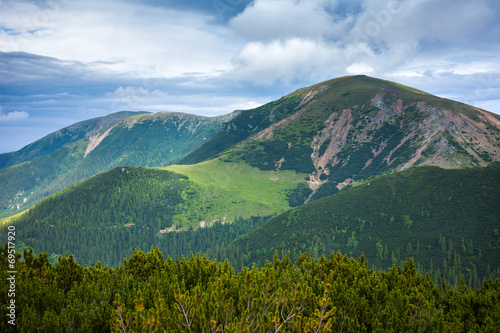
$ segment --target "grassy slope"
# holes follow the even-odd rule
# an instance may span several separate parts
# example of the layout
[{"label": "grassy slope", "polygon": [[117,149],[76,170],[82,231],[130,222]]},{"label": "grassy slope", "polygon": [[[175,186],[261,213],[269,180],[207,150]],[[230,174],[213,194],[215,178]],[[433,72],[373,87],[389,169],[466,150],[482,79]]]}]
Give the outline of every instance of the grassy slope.
[{"label": "grassy slope", "polygon": [[24,211],[15,215],[3,218],[0,218],[0,227],[4,225],[7,225],[14,221],[12,220],[15,219],[21,216],[21,215],[26,212]]},{"label": "grassy slope", "polygon": [[197,194],[193,195],[189,206],[183,213],[176,216],[176,222],[186,222],[195,223],[200,220],[211,221],[216,219],[232,221],[237,217],[247,217],[258,214],[265,215],[279,213],[289,209],[290,207],[286,198],[288,192],[304,181],[305,174],[299,174],[292,171],[263,171],[243,163],[227,163],[214,159],[193,165],[175,165],[169,166],[164,169],[185,175],[195,184]]},{"label": "grassy slope", "polygon": [[[236,129],[236,140],[258,132],[277,120],[290,116],[307,93],[326,84],[336,84],[336,89],[329,89],[316,101],[307,105],[311,109],[296,122],[276,129],[272,140],[263,146],[256,140],[246,140],[223,153],[219,158],[192,165],[175,165],[163,169],[188,176],[190,186],[182,194],[184,199],[178,203],[171,222],[186,227],[198,228],[200,220],[210,222],[217,219],[231,221],[236,217],[246,217],[258,214],[264,215],[282,212],[290,208],[286,199],[288,193],[299,184],[304,184],[305,173],[295,173],[298,168],[302,171],[311,166],[297,167],[310,156],[310,140],[333,110],[352,107],[352,102],[372,98],[379,88],[379,83],[398,90],[398,95],[408,101],[425,99],[434,100],[438,98],[411,89],[385,81],[359,76],[336,79],[301,90],[267,106],[243,112],[228,123],[236,126],[226,128]],[[420,241],[411,238],[397,239],[407,231],[404,227],[400,230],[390,225],[387,230],[388,235],[399,230],[393,237],[371,235],[368,231],[374,224],[378,231],[370,230],[376,233],[382,230],[376,222],[377,215],[383,223],[389,223],[391,218],[402,223],[405,216],[410,216],[415,226],[419,225],[420,215],[429,214],[429,208],[414,209],[414,203],[394,204],[396,210],[387,211],[386,199],[376,195],[370,196],[361,193],[356,207],[350,202],[344,203],[347,213],[355,212],[351,215],[337,211],[331,226],[319,216],[306,218],[311,224],[298,226],[294,240],[293,248],[301,247],[335,250],[339,249],[356,255],[363,246],[372,256],[379,241],[388,246],[389,255],[379,260],[385,264],[392,262],[391,251],[395,252],[396,259],[401,261],[408,243]],[[276,224],[269,224],[259,240],[264,240],[263,245],[258,242],[249,246],[254,251],[265,249],[270,250],[278,248],[291,233]],[[450,222],[462,206],[446,206],[450,197],[454,198],[457,189],[436,181],[442,186],[434,188],[435,193],[443,192],[445,196],[431,202],[431,207],[438,202],[446,208],[439,213],[434,213],[444,224]],[[289,154],[278,173],[274,163],[283,156],[283,151],[275,151],[281,141],[286,152],[289,140],[295,140],[296,145],[305,148]],[[217,150],[217,142],[222,143],[224,138],[220,133],[210,142],[211,153],[220,154],[222,150]],[[282,216],[292,216],[290,220],[281,223],[288,225],[301,220],[295,214],[303,209],[299,208]],[[347,247],[353,231],[357,233],[358,247]],[[470,238],[464,234],[465,241],[482,242],[477,236]],[[433,228],[428,236],[439,237]],[[263,158],[254,155],[262,148]],[[372,211],[363,208],[371,201]],[[252,160],[253,167],[242,162]],[[318,206],[315,213],[320,212],[324,207]],[[468,194],[471,183],[464,187]],[[158,223],[164,228],[171,224]],[[265,167],[261,162],[270,159]],[[373,202],[372,198],[378,198],[379,202]],[[465,195],[461,200],[467,203]],[[333,226],[337,227],[333,236]],[[280,241],[280,235],[286,238]],[[353,111],[353,116],[360,116]],[[417,182],[414,188],[420,186]]]},{"label": "grassy slope", "polygon": [[86,263],[100,261],[117,263],[121,254],[127,254],[135,248],[147,249],[158,244],[160,231],[167,229],[198,229],[203,219],[208,227],[213,220],[232,222],[237,218],[280,213],[289,209],[287,195],[305,176],[291,171],[282,172],[262,171],[244,164],[224,163],[216,159],[199,164],[187,166],[173,166],[162,168],[120,167],[77,183],[43,200],[28,211],[12,221],[2,220],[7,223],[13,223],[23,236],[22,246],[32,247],[37,251],[44,251],[52,255],[74,253],[79,260]]}]

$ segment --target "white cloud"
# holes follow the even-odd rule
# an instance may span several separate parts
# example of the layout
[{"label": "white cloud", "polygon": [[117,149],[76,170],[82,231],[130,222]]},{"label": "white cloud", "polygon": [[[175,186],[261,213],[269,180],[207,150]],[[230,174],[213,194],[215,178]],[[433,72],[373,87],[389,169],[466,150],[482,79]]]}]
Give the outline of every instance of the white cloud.
[{"label": "white cloud", "polygon": [[246,110],[253,109],[259,107],[263,105],[263,103],[259,103],[254,101],[245,101],[241,102],[237,102],[229,105],[230,109],[233,110]]},{"label": "white cloud", "polygon": [[388,0],[359,1],[329,0],[255,0],[225,26],[215,26],[207,14],[169,9],[168,6],[156,7],[118,0],[103,1],[91,0],[84,2],[64,0],[56,2],[51,1],[43,9],[28,2],[8,0],[0,2],[0,10],[10,14],[0,17],[0,35],[0,50],[9,51],[16,50],[68,60],[70,64],[80,62],[94,68],[96,72],[112,71],[135,77],[176,77],[198,72],[199,76],[190,75],[194,81],[227,73],[233,79],[268,85],[274,83],[287,84],[302,80],[305,85],[320,80],[355,72],[381,76],[403,71],[418,72],[421,64],[437,69],[471,75],[479,70],[486,72],[491,71],[491,63],[498,65],[498,59],[490,60],[488,66],[481,60],[473,67],[446,60],[457,54],[462,55],[473,48],[476,53],[487,56],[497,54],[500,45],[490,43],[500,28],[494,17],[500,7],[491,1],[444,0],[440,1]]},{"label": "white cloud", "polygon": [[146,108],[146,104],[151,104],[152,101],[162,97],[167,97],[158,90],[151,91],[143,87],[134,87],[130,86],[124,87],[121,86],[114,91],[114,92],[106,94],[106,98],[112,103],[111,110],[151,110],[151,108]]},{"label": "white cloud", "polygon": [[421,40],[430,39],[444,42],[443,47],[455,44],[470,43],[472,38],[480,37],[477,41],[482,40],[484,36],[477,36],[484,34],[484,28],[495,19],[495,12],[491,7],[491,2],[486,0],[478,0],[473,2],[466,0],[448,0],[432,1],[422,0],[418,1],[410,0],[397,1],[393,0],[363,1],[363,10],[356,21],[354,32],[361,33],[373,41],[383,41],[392,43],[413,40]]},{"label": "white cloud", "polygon": [[352,74],[365,74],[373,72],[373,68],[372,68],[368,65],[364,63],[355,63],[346,68],[347,73]]},{"label": "white cloud", "polygon": [[251,109],[260,106],[269,101],[269,99],[261,98],[250,100],[246,97],[233,95],[229,96],[221,94],[197,94],[188,90],[175,92],[171,94],[158,90],[151,91],[142,87],[136,87],[128,86],[126,87],[120,87],[114,91],[107,93],[101,103],[110,109],[115,111],[124,110],[141,110],[155,112],[165,111],[170,112],[182,112],[207,116],[215,116],[229,113],[235,110]]},{"label": "white cloud", "polygon": [[10,122],[26,120],[28,117],[29,119],[29,115],[27,112],[23,111],[16,111],[10,112],[6,114],[3,114],[1,108],[0,110],[0,122]]},{"label": "white cloud", "polygon": [[[449,97],[497,112],[500,95],[500,44],[498,40],[500,33],[500,2],[493,0],[308,0],[254,0],[240,13],[227,22],[219,22],[206,10],[190,10],[185,5],[172,9],[171,2],[164,3],[122,0],[48,0],[41,8],[36,0],[0,0],[0,66],[0,103],[7,110],[28,110],[0,114],[0,120],[5,129],[7,120],[44,119],[51,117],[80,120],[124,109],[155,111],[179,111],[208,115],[216,115],[256,106],[275,99],[297,88],[351,73],[366,74],[399,82],[437,95]],[[213,9],[211,4],[191,0],[190,5]],[[226,0],[227,3],[243,5],[242,1]],[[19,50],[26,53],[1,53]]]},{"label": "white cloud", "polygon": [[271,41],[276,39],[299,38],[308,38],[316,39],[321,37],[326,34],[330,34],[335,27],[335,23],[330,15],[326,10],[329,1],[323,0],[284,0],[280,1],[256,0],[241,13],[230,21],[230,27],[238,34],[250,40]]},{"label": "white cloud", "polygon": [[[389,76],[396,72],[416,73],[431,69],[435,72],[451,72],[464,75],[474,75],[478,73],[500,72],[498,55],[500,43],[491,43],[495,32],[500,32],[500,24],[494,20],[500,9],[499,5],[487,0],[472,2],[464,0],[445,0],[441,1],[387,0],[360,1],[349,4],[355,7],[359,4],[356,10],[341,12],[348,2],[323,0],[284,0],[280,1],[256,0],[229,23],[231,28],[239,35],[247,39],[247,43],[233,59],[235,75],[239,79],[252,81],[256,84],[273,84],[278,82],[285,84],[299,80],[312,83],[318,79],[325,78],[318,73],[332,77],[353,73],[359,73],[380,76]],[[478,61],[473,64],[463,64],[450,60],[455,56],[468,56],[479,55]]]},{"label": "white cloud", "polygon": [[343,68],[343,59],[340,51],[324,43],[306,39],[296,38],[292,38],[284,41],[280,41],[276,40],[268,43],[256,42],[249,42],[233,60],[235,66],[233,75],[237,80],[251,81],[258,84],[270,85],[271,84],[289,84],[297,80],[317,80],[330,78]]},{"label": "white cloud", "polygon": [[100,67],[107,67],[107,62],[113,70],[128,71],[141,71],[151,66],[160,67],[162,76],[173,77],[188,72],[209,72],[228,69],[230,65],[230,59],[237,47],[226,38],[227,29],[209,26],[210,17],[199,14],[171,10],[164,8],[135,5],[116,0],[104,1],[92,0],[84,2],[68,1],[57,7],[42,9],[29,3],[6,1],[0,9],[8,9],[14,15],[2,15],[0,25],[10,31],[0,30],[0,51],[20,51],[58,58],[64,60],[80,61],[85,63],[100,62]]}]

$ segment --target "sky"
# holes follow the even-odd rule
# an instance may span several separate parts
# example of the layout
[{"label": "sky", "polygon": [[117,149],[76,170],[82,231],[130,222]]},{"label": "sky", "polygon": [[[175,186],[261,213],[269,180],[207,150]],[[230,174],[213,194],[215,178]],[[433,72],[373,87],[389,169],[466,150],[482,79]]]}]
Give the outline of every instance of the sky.
[{"label": "sky", "polygon": [[23,0],[0,0],[0,153],[14,151],[50,133],[79,121],[126,110],[183,112],[208,116],[222,115],[237,110],[254,108],[301,88],[344,75],[363,74],[408,85],[435,95],[460,101],[500,114],[500,2],[496,0],[180,0]]}]

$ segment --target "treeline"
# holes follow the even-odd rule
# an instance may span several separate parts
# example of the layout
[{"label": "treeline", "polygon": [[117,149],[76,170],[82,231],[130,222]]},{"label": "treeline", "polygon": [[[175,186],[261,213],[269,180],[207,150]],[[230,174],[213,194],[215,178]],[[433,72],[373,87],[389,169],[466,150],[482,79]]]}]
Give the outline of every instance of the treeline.
[{"label": "treeline", "polygon": [[[198,255],[187,258],[165,258],[157,247],[148,253],[136,251],[116,269],[100,264],[84,267],[75,262],[73,256],[59,258],[57,265],[52,266],[44,252],[37,256],[27,250],[16,258],[15,311],[15,326],[10,324],[6,305],[0,308],[0,331],[5,332],[234,332],[384,332],[389,331],[470,332],[489,332],[500,331],[500,282],[486,279],[476,293],[461,280],[456,288],[443,283],[437,287],[428,275],[420,274],[411,260],[386,272],[376,272],[370,269],[363,255],[358,260],[333,252],[330,257],[311,258],[308,254],[301,254],[295,263],[288,256],[268,262],[261,268],[244,268],[236,273],[229,261],[219,262]],[[8,247],[0,247],[0,278],[5,282],[9,273]],[[11,298],[6,288],[0,288],[1,304],[9,304]]]},{"label": "treeline", "polygon": [[[274,246],[262,247],[255,250],[247,240],[249,236],[245,235],[227,247],[226,253],[241,252],[240,256],[243,260],[237,261],[245,266],[255,265],[260,268],[272,255],[276,251],[281,254],[289,252],[291,260],[297,260],[304,251],[308,251],[312,257],[316,258],[330,251],[346,251],[349,256],[365,255],[369,259],[371,269],[388,271],[392,266],[401,265],[409,259],[414,261],[416,269],[423,274],[427,274],[437,285],[443,281],[455,287],[463,280],[467,287],[477,290],[481,285],[483,278],[500,278],[500,263],[493,261],[498,257],[497,248],[489,249],[494,253],[487,253],[483,255],[481,248],[475,248],[471,240],[466,247],[453,248],[453,242],[450,238],[448,250],[444,244],[442,249],[435,249],[441,244],[439,239],[446,240],[444,236],[439,235],[436,239],[436,246],[430,248],[422,246],[418,240],[414,246],[410,241],[404,249],[397,248],[389,251],[388,246],[378,239],[372,249],[367,247],[365,243],[360,243],[360,235],[355,232],[343,238],[336,238],[338,243],[331,242],[335,235],[335,230],[328,230],[333,236],[319,236],[315,233],[305,231],[299,235],[306,240],[290,242],[282,242]],[[494,245],[498,248],[498,242]],[[206,253],[212,253],[209,249]]]}]

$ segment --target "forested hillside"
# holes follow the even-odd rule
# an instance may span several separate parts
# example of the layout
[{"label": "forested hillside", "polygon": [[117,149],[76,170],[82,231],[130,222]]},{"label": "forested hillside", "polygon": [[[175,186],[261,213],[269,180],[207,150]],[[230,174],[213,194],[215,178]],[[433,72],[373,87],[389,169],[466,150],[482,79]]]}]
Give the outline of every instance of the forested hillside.
[{"label": "forested hillside", "polygon": [[[133,332],[137,331],[182,332],[316,332],[373,331],[500,332],[500,283],[494,278],[500,278],[500,124],[498,115],[393,83],[361,75],[327,81],[295,92],[258,108],[213,118],[173,113],[138,114],[122,119],[91,122],[54,135],[15,154],[0,157],[0,213],[5,215],[32,207],[0,226],[0,233],[15,232],[16,251],[0,247],[0,279],[16,273],[16,328],[22,331],[59,332]],[[6,307],[1,307],[0,331],[8,331]],[[3,287],[0,296],[3,305],[12,298]]]},{"label": "forested hillside", "polygon": [[[56,266],[50,264],[45,253],[36,254],[25,250],[21,261],[20,255],[12,259],[15,263],[16,290],[14,319],[9,318],[6,306],[0,307],[0,331],[5,332],[270,332],[441,332],[498,332],[500,328],[500,285],[498,281],[485,280],[477,291],[470,289],[463,280],[454,288],[444,283],[438,286],[426,275],[421,275],[411,260],[386,272],[374,272],[362,255],[357,261],[339,253],[314,259],[304,253],[294,263],[287,257],[266,263],[264,267],[235,271],[229,261],[217,262],[197,255],[182,259],[166,257],[157,249],[152,249],[148,254],[138,251],[123,261],[123,265],[114,269],[98,264],[83,268],[71,257],[60,257]],[[0,278],[6,282],[8,275],[9,254],[6,246],[0,248]],[[10,299],[6,288],[1,288],[0,301],[6,305]]]},{"label": "forested hillside", "polygon": [[[498,212],[500,205],[500,171],[485,169],[446,170],[435,167],[421,167],[382,177],[283,213],[265,223],[268,218],[256,217],[263,207],[252,199],[260,194],[260,203],[268,202],[276,191],[278,185],[251,169],[216,169],[219,164],[215,163],[211,180],[191,166],[176,166],[177,171],[131,167],[118,168],[72,186],[68,189],[46,199],[25,214],[14,219],[13,225],[23,233],[22,245],[46,252],[52,262],[57,261],[57,256],[73,254],[78,263],[86,265],[99,261],[115,267],[137,248],[147,249],[158,245],[166,255],[187,255],[192,251],[204,253],[218,260],[230,259],[235,268],[252,265],[263,266],[277,249],[282,256],[289,250],[293,260],[297,259],[299,254],[307,250],[313,257],[339,250],[351,256],[365,255],[376,269],[387,269],[412,257],[421,272],[428,272],[437,284],[444,277],[449,284],[456,285],[463,274],[469,287],[477,288],[485,276],[500,277],[500,224]],[[217,209],[228,214],[216,219],[204,219]],[[281,184],[288,186],[288,197],[295,195],[293,182]],[[241,174],[237,184],[230,180],[235,176],[230,172]],[[255,217],[247,215],[254,207]],[[248,191],[253,183],[255,192]],[[192,218],[197,224],[187,223]],[[280,213],[276,208],[270,214]]]},{"label": "forested hillside", "polygon": [[432,278],[438,283],[444,277],[450,284],[457,284],[463,274],[468,285],[477,288],[484,277],[493,276],[500,277],[500,216],[498,210],[500,206],[500,170],[477,169],[447,170],[435,167],[420,167],[376,179],[338,194],[296,208],[272,219],[262,227],[244,237],[234,244],[245,251],[246,264],[254,262],[260,267],[270,258],[275,250],[284,253],[290,250],[291,258],[296,259],[306,249],[315,257],[321,254],[339,250],[352,256],[358,256],[363,253],[374,268],[385,269],[400,264],[407,258],[414,258],[419,270],[430,273]]},{"label": "forested hillside", "polygon": [[[23,235],[21,241],[28,246],[53,254],[73,253],[79,262],[89,264],[94,261],[101,261],[110,264],[120,262],[124,255],[123,251],[132,251],[137,247],[149,247],[156,233],[171,226],[173,216],[180,208],[190,188],[190,183],[186,177],[166,171],[131,167],[122,167],[91,178],[85,182],[85,187],[78,183],[55,195],[43,200],[35,207],[24,214],[14,224]],[[114,253],[120,253],[118,261]]]},{"label": "forested hillside", "polygon": [[[226,169],[217,170],[215,164],[212,183],[207,179],[200,185],[195,169],[183,170],[189,177],[180,173],[159,169],[135,167],[120,167],[78,183],[42,201],[21,216],[14,218],[12,224],[24,235],[20,240],[24,246],[48,253],[52,262],[59,255],[72,253],[79,263],[86,265],[99,261],[114,266],[120,264],[123,258],[131,255],[135,248],[147,249],[158,244],[162,250],[171,255],[187,255],[193,250],[204,252],[212,248],[215,254],[223,258],[228,255],[223,248],[229,243],[263,223],[263,218],[252,218],[252,212],[267,212],[273,214],[289,209],[286,199],[286,190],[295,187],[297,176],[291,173],[287,179],[285,173],[279,175],[280,179],[270,180],[268,175],[255,168],[245,167],[232,170]],[[244,183],[261,185],[253,192],[245,191]],[[229,181],[234,175],[231,171],[240,174],[239,183]],[[219,219],[208,219],[217,208]],[[266,201],[281,191],[283,196]],[[229,254],[240,262],[239,253]],[[199,232],[194,232],[192,227],[201,228]],[[5,232],[8,227],[3,225],[0,230]],[[226,206],[234,209],[225,211]]]}]

